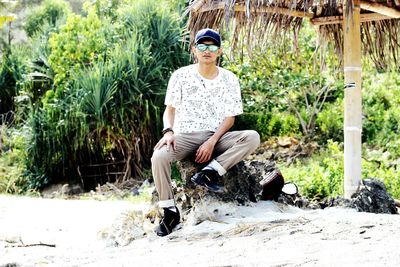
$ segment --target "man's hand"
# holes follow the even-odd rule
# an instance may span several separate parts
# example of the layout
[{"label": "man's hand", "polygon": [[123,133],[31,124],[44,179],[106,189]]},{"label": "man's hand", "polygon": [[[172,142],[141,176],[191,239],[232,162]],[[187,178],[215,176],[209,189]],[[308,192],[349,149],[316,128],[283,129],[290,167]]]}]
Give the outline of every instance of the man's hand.
[{"label": "man's hand", "polygon": [[160,149],[165,145],[167,146],[166,149],[168,151],[169,151],[171,146],[172,146],[172,148],[175,152],[176,146],[176,140],[174,135],[173,132],[168,132],[164,134],[164,135],[156,145],[153,150]]},{"label": "man's hand", "polygon": [[195,162],[200,163],[208,162],[211,158],[216,142],[212,139],[210,139],[205,142],[197,149],[196,154]]}]

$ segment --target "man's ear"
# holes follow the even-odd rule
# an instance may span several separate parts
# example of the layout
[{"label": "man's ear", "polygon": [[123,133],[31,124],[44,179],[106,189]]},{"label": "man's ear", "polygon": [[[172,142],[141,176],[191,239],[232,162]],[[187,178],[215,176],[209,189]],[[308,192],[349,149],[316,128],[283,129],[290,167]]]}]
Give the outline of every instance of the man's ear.
[{"label": "man's ear", "polygon": [[192,49],[192,53],[194,62],[197,63],[197,53],[196,48],[193,44]]},{"label": "man's ear", "polygon": [[196,54],[197,50],[196,52],[196,47],[194,44],[192,47],[192,52],[195,56]]}]

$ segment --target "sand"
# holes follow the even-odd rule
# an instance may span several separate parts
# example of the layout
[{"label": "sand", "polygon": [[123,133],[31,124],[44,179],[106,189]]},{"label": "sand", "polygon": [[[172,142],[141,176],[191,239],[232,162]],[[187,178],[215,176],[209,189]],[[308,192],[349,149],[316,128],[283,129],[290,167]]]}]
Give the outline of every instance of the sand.
[{"label": "sand", "polygon": [[177,230],[167,237],[157,237],[153,232],[154,225],[148,220],[143,220],[143,216],[150,208],[149,203],[135,204],[125,201],[66,200],[4,196],[0,196],[0,266],[14,266],[52,266],[226,266],[400,266],[400,215],[392,215],[364,213],[342,208],[330,208],[322,210],[304,210],[270,201],[264,201],[245,206],[206,200],[187,216],[187,220]]}]

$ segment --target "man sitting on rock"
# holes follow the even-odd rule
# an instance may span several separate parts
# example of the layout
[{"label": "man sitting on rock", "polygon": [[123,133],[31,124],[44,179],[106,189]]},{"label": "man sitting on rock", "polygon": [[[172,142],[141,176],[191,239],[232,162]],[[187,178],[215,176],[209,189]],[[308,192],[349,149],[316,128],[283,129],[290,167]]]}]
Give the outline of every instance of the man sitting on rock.
[{"label": "man sitting on rock", "polygon": [[[254,130],[236,131],[227,132],[234,124],[235,116],[243,113],[240,87],[238,79],[232,72],[217,66],[218,59],[222,54],[220,34],[214,30],[207,28],[199,31],[195,37],[195,43],[192,50],[198,63],[177,69],[172,75],[169,81],[165,101],[166,108],[163,117],[164,128],[162,132],[163,136],[160,141],[156,144],[152,158],[152,171],[159,198],[159,205],[164,211],[164,216],[156,231],[157,235],[162,236],[170,234],[175,226],[180,222],[180,214],[176,206],[171,185],[171,163],[195,155],[195,162],[202,164],[209,164],[191,178],[192,182],[214,192],[223,192],[223,188],[218,185],[218,180],[226,171],[251,153],[259,146],[260,140],[259,134]],[[214,159],[212,155],[218,155]]]}]

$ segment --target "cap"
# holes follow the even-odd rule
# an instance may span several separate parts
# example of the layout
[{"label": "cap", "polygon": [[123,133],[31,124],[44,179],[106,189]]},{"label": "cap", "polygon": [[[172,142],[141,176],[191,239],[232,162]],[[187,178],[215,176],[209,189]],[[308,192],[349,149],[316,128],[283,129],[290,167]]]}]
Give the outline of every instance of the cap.
[{"label": "cap", "polygon": [[195,37],[195,42],[196,44],[203,40],[204,39],[212,39],[219,48],[221,45],[221,38],[219,33],[218,32],[214,30],[209,28],[205,28],[198,31]]}]

